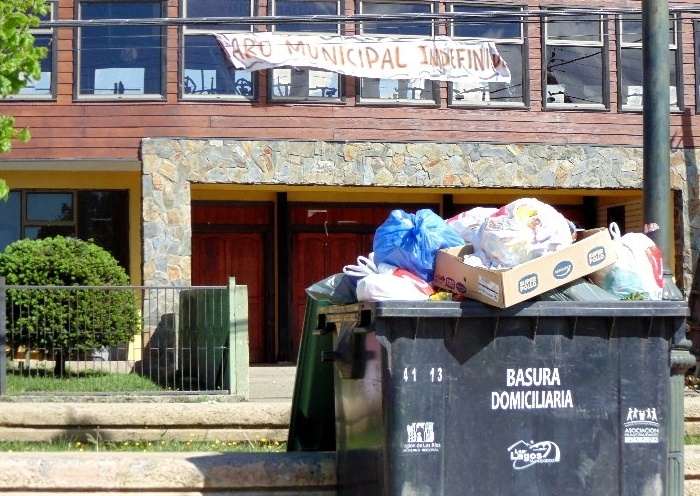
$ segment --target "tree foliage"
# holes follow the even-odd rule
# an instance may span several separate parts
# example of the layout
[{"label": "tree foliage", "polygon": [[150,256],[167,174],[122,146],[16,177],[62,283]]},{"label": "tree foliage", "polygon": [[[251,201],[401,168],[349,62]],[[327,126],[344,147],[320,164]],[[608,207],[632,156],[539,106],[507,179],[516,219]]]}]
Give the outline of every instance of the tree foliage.
[{"label": "tree foliage", "polygon": [[128,285],[128,277],[125,271],[107,251],[91,242],[58,236],[53,238],[19,240],[9,245],[0,256],[0,273],[10,285],[95,286],[128,286],[122,289],[59,289],[53,288],[31,289],[8,289],[7,294],[7,344],[16,350],[21,346],[29,349],[64,350],[64,357],[69,350],[88,350],[128,342],[141,329],[136,297]]},{"label": "tree foliage", "polygon": [[[49,5],[43,0],[1,0],[0,5],[0,99],[16,94],[32,79],[39,79],[41,72],[40,60],[45,57],[47,52],[45,48],[34,46],[35,39],[28,29],[39,26],[40,16],[46,15],[49,11]],[[30,137],[28,129],[15,129],[15,120],[12,116],[0,115],[0,154],[9,151],[11,147],[11,141],[15,138],[26,142]]]}]

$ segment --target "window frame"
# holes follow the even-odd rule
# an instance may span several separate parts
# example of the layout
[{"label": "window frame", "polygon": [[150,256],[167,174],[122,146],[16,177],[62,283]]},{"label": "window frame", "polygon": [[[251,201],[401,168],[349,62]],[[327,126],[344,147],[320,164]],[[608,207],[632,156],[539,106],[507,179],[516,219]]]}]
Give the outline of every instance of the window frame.
[{"label": "window frame", "polygon": [[[610,111],[610,80],[609,57],[609,24],[610,20],[607,14],[592,12],[584,10],[577,11],[576,17],[597,17],[598,31],[599,35],[597,41],[578,41],[569,39],[559,40],[549,40],[549,20],[558,16],[554,11],[552,15],[544,14],[541,19],[541,58],[541,104],[543,110],[561,110]],[[549,46],[600,48],[601,56],[601,103],[559,102],[549,102],[547,96],[547,69]],[[558,7],[550,7],[549,10],[556,11]]]},{"label": "window frame", "polygon": [[[527,75],[529,71],[529,57],[528,28],[524,13],[525,5],[508,4],[502,7],[491,4],[473,4],[465,0],[447,0],[448,12],[456,12],[454,7],[459,5],[486,11],[493,10],[513,12],[514,22],[519,23],[520,38],[478,38],[493,42],[497,45],[520,46],[521,68],[521,102],[506,102],[494,100],[482,101],[466,101],[455,98],[453,87],[454,83],[448,81],[448,106],[455,107],[493,107],[526,108],[530,107],[529,90],[529,79]],[[455,39],[473,39],[466,37],[458,37],[455,33],[455,26],[454,21],[449,23],[449,36]],[[514,15],[518,11],[523,12],[521,16]]]},{"label": "window frame", "polygon": [[[41,25],[35,28],[30,28],[29,31],[37,40],[37,36],[47,37],[49,42],[47,57],[51,58],[50,65],[51,69],[49,87],[48,93],[40,93],[36,94],[28,93],[19,93],[15,95],[7,95],[6,100],[56,100],[57,62],[57,30],[52,27],[42,27]],[[58,0],[44,0],[49,6],[48,19],[42,19],[42,21],[48,20],[51,21],[55,20],[58,10]]]},{"label": "window frame", "polygon": [[[21,239],[27,238],[27,229],[47,227],[64,228],[70,228],[73,232],[67,236],[76,236],[77,230],[77,211],[76,207],[77,201],[77,192],[73,190],[23,190],[21,193]],[[71,199],[71,218],[63,220],[29,219],[30,202],[32,195],[70,195]]]},{"label": "window frame", "polygon": [[[167,67],[167,29],[166,25],[159,25],[159,32],[160,72],[159,79],[160,93],[145,93],[145,82],[144,84],[144,94],[81,94],[81,86],[83,50],[83,29],[93,28],[96,26],[79,27],[75,29],[74,40],[75,51],[74,64],[74,100],[82,101],[165,101],[167,97],[167,83],[166,79]],[[75,0],[75,13],[77,20],[84,20],[82,16],[82,9],[85,4],[122,4],[133,3],[158,4],[161,18],[165,17],[167,10],[167,0]],[[113,26],[117,28],[122,26]]]},{"label": "window frame", "polygon": [[[401,106],[432,108],[439,108],[441,99],[440,88],[440,81],[425,79],[429,82],[432,99],[411,99],[371,97],[362,97],[362,90],[363,80],[372,78],[367,78],[357,77],[355,80],[355,95],[356,105],[366,105],[396,107]],[[438,8],[439,2],[435,0],[356,0],[355,8],[357,13],[364,14],[364,5],[369,4],[409,4],[426,5],[430,6],[430,14],[438,12]],[[397,34],[395,35],[389,35],[370,33],[365,33],[365,24],[361,21],[357,26],[357,35],[375,38],[389,37],[414,38],[421,38],[426,36]],[[431,22],[429,38],[436,35],[436,22]],[[377,78],[381,84],[382,78]]]},{"label": "window frame", "polygon": [[[8,237],[0,240],[9,242],[4,246],[0,245],[0,251],[13,242],[24,239],[38,239],[27,235],[29,230],[47,228],[64,228],[67,235],[85,240],[92,239],[97,244],[111,253],[125,269],[128,273],[130,265],[129,236],[129,204],[131,192],[127,189],[118,188],[114,189],[101,188],[71,189],[12,189],[8,203],[0,203],[0,212],[4,215],[13,217],[15,223],[11,227],[16,228]],[[31,196],[45,194],[69,195],[71,199],[71,218],[64,220],[29,220],[29,204],[32,200]],[[109,204],[112,224],[110,229],[102,229],[98,223],[109,219],[96,218],[92,217],[94,211],[87,208],[92,205],[85,202],[86,198],[96,193],[108,194],[112,195],[112,200]],[[100,235],[92,236],[96,232],[105,233],[111,231],[112,236],[106,236],[107,245],[100,243]],[[9,203],[10,210],[4,210]],[[35,201],[41,201],[38,197]],[[40,238],[46,238],[46,234]]]},{"label": "window frame", "polygon": [[[680,29],[682,24],[680,12],[671,10],[669,13],[669,25],[673,30],[673,43],[669,43],[669,51],[673,51],[675,56],[669,58],[669,60],[673,60],[675,64],[675,76],[676,98],[675,105],[669,101],[669,111],[672,113],[682,113],[684,109],[683,74],[682,51],[682,43],[679,42],[681,35]],[[616,31],[618,41],[617,46],[617,58],[618,62],[617,73],[618,111],[623,112],[643,112],[643,101],[641,105],[632,105],[624,103],[622,97],[624,90],[623,86],[622,55],[623,49],[635,49],[642,50],[642,42],[630,43],[623,41],[623,16],[633,15],[641,17],[641,13],[632,12],[617,15],[616,27]],[[674,95],[670,95],[670,100]]]},{"label": "window frame", "polygon": [[[234,79],[235,84],[241,81],[240,86],[244,87],[243,79],[250,85],[250,95],[230,93],[187,93],[185,83],[187,77],[185,72],[187,63],[186,46],[186,37],[191,36],[204,36],[223,31],[215,28],[209,29],[195,26],[191,27],[189,22],[185,22],[179,30],[178,37],[181,49],[178,64],[178,99],[182,101],[199,101],[203,100],[210,101],[251,102],[258,101],[259,71],[239,70],[250,75],[250,81],[243,77]],[[179,16],[184,20],[188,19],[187,9],[190,0],[181,0]],[[236,29],[224,30],[228,32],[246,33],[253,32],[253,26],[249,22],[248,29]],[[256,0],[249,0],[249,17],[255,16]]]},{"label": "window frame", "polygon": [[[345,76],[340,73],[311,68],[280,67],[267,70],[267,101],[271,103],[316,103],[345,104]],[[275,85],[273,84],[276,72],[285,70],[290,70],[290,86],[291,88],[292,71],[309,71],[334,74],[337,79],[337,93],[333,96],[324,96],[312,95],[302,96],[292,95],[288,96],[284,95],[274,95]],[[288,34],[329,35],[339,35],[342,31],[342,26],[340,22],[335,25],[335,31],[312,30],[306,31],[287,31],[274,24],[269,27],[273,33]],[[336,15],[343,13],[345,4],[343,0],[324,0],[323,3],[336,3]],[[276,15],[277,5],[277,0],[270,0],[268,7],[272,15]],[[310,80],[311,72],[309,72],[305,77]],[[316,90],[323,90],[323,87],[317,87]]]}]

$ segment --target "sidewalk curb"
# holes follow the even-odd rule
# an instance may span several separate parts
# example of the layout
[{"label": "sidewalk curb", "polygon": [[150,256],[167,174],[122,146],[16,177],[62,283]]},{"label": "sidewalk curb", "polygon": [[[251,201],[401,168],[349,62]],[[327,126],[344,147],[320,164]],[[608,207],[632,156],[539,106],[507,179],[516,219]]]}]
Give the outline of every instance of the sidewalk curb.
[{"label": "sidewalk curb", "polygon": [[336,453],[321,452],[315,453],[92,453],[0,453],[0,493],[5,494],[121,494],[202,494],[213,490],[218,494],[274,494],[278,495],[307,494],[328,496],[336,494]]},{"label": "sidewalk curb", "polygon": [[115,442],[176,440],[185,441],[252,441],[259,439],[283,442],[287,440],[291,411],[291,401],[266,401],[264,402],[204,403],[3,403],[0,409],[0,440],[34,442],[48,441],[68,437],[82,442],[89,438]]}]

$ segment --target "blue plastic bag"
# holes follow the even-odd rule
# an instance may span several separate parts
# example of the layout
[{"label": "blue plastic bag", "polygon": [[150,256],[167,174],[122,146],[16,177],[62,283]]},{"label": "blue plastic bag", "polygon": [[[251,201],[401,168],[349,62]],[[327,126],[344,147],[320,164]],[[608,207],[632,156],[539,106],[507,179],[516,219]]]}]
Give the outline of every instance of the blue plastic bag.
[{"label": "blue plastic bag", "polygon": [[388,218],[376,231],[373,243],[374,260],[376,264],[383,263],[391,264],[408,271],[431,283],[434,277],[434,264],[437,251],[441,249],[464,244],[462,237],[439,216],[429,209],[422,209],[413,214],[397,209],[391,212]]}]

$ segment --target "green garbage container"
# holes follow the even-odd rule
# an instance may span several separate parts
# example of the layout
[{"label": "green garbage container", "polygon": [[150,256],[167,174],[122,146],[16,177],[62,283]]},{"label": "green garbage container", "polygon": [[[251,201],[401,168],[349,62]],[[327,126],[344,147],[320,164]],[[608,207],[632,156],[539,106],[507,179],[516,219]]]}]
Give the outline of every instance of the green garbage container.
[{"label": "green garbage container", "polygon": [[333,451],[335,447],[335,433],[333,363],[322,361],[323,354],[331,351],[333,346],[332,336],[328,334],[321,336],[314,335],[318,316],[318,310],[329,305],[329,302],[307,297],[304,321],[294,387],[287,446],[287,451]]},{"label": "green garbage container", "polygon": [[553,302],[528,302],[501,310],[474,301],[458,302],[386,302],[331,306],[319,310],[319,330],[334,335],[334,350],[327,356],[335,361],[335,407],[339,494],[375,495],[550,496],[661,495],[665,493],[668,458],[670,346],[675,336],[685,332],[686,303],[669,301]]}]

